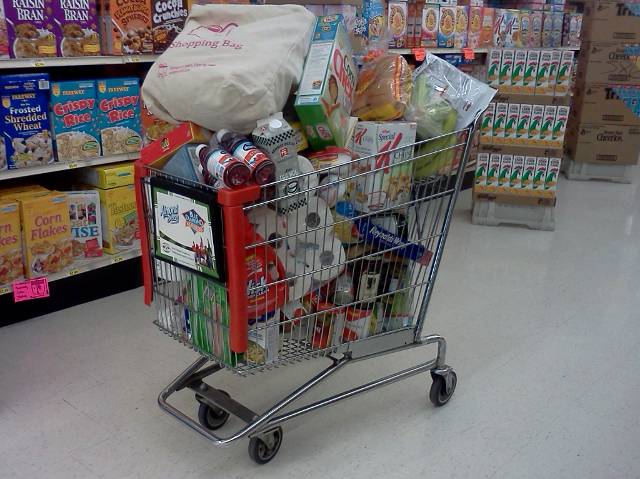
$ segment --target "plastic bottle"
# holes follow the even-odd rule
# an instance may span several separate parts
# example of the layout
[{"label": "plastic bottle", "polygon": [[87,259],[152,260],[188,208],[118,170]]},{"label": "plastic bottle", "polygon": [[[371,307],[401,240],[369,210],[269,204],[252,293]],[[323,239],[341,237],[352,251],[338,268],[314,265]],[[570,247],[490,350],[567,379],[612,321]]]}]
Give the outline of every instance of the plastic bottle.
[{"label": "plastic bottle", "polygon": [[230,188],[241,186],[245,184],[250,178],[251,174],[249,167],[222,148],[212,148],[203,144],[196,147],[196,153],[205,172],[215,178],[219,180],[226,186]]},{"label": "plastic bottle", "polygon": [[276,168],[274,162],[264,153],[259,149],[244,135],[224,129],[219,131],[216,136],[220,146],[245,163],[251,171],[252,178],[255,183],[259,185],[267,184],[274,181]]}]

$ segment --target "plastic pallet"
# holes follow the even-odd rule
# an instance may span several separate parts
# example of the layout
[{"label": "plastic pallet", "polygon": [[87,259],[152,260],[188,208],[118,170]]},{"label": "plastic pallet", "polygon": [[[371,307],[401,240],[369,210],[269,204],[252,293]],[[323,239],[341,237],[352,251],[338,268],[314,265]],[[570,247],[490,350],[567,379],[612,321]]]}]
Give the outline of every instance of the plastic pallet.
[{"label": "plastic pallet", "polygon": [[495,226],[506,224],[526,226],[531,229],[549,231],[555,230],[555,207],[551,206],[531,205],[519,205],[500,203],[491,200],[475,199],[472,214],[472,223],[480,225]]},{"label": "plastic pallet", "polygon": [[632,171],[633,165],[612,165],[589,163],[577,162],[570,160],[566,168],[565,173],[566,177],[570,180],[588,181],[589,180],[601,180],[619,183],[623,183],[628,184],[632,182]]}]

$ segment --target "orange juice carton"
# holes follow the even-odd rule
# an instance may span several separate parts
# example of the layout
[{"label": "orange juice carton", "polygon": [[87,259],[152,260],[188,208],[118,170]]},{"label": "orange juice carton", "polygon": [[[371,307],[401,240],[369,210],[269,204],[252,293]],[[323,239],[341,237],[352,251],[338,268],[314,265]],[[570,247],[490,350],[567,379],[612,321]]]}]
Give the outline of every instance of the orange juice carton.
[{"label": "orange juice carton", "polygon": [[25,267],[25,273],[28,278],[32,278],[58,272],[73,262],[72,237],[66,193],[51,192],[43,195],[19,198],[23,232]]},{"label": "orange juice carton", "polygon": [[496,104],[492,102],[488,106],[484,112],[482,116],[480,127],[480,135],[482,143],[491,143],[492,141],[494,120],[496,108]]},{"label": "orange juice carton", "polygon": [[475,186],[486,186],[487,182],[487,178],[489,162],[489,153],[484,153],[480,152],[482,153],[478,153],[476,164],[475,179]]},{"label": "orange juice carton", "polygon": [[502,53],[502,57],[499,76],[499,87],[501,91],[509,92],[511,85],[511,75],[513,67],[515,52],[513,49],[505,49]]},{"label": "orange juice carton", "polygon": [[424,5],[422,12],[421,33],[421,47],[430,48],[435,48],[438,44],[438,32],[440,12],[440,5],[428,3]]},{"label": "orange juice carton", "polygon": [[548,157],[536,157],[536,163],[535,170],[533,180],[533,190],[540,192],[544,191],[548,165]]},{"label": "orange juice carton", "polygon": [[511,91],[514,93],[523,93],[524,87],[524,77],[526,65],[527,54],[526,50],[515,50],[514,61],[511,76]]},{"label": "orange juice carton", "polygon": [[532,109],[532,105],[526,104],[521,104],[520,109],[519,116],[516,128],[516,134],[514,144],[519,144],[526,143],[528,139],[529,131],[529,127],[531,119]]},{"label": "orange juice carton", "polygon": [[493,39],[494,17],[495,9],[491,7],[484,7],[482,11],[482,20],[480,38],[480,42],[479,46],[483,48],[487,48],[493,46]]},{"label": "orange juice carton", "polygon": [[545,182],[545,192],[549,192],[552,193],[548,196],[554,196],[557,188],[557,182],[560,170],[561,162],[561,158],[553,157],[554,158],[549,158],[546,175]]},{"label": "orange juice carton", "polygon": [[554,124],[557,108],[555,105],[545,105],[544,110],[543,118],[540,133],[540,144],[542,145],[551,146],[553,143],[553,130]]},{"label": "orange juice carton", "polygon": [[469,18],[469,7],[465,6],[456,6],[456,16],[455,18],[456,22],[454,38],[454,48],[465,48],[467,45],[468,34]]},{"label": "orange juice carton", "polygon": [[533,190],[533,179],[535,174],[536,164],[536,156],[526,156],[524,162],[520,186],[521,184],[521,190]]},{"label": "orange juice carton", "polygon": [[497,103],[494,117],[493,130],[493,144],[505,144],[505,131],[507,118],[508,108],[508,103]]},{"label": "orange juice carton", "polygon": [[521,183],[523,171],[524,169],[525,157],[521,155],[513,155],[513,163],[511,171],[510,186],[513,192],[518,192],[521,188]]},{"label": "orange juice carton", "polygon": [[502,50],[498,49],[491,49],[488,54],[487,75],[487,83],[491,86],[495,88],[499,88],[499,79],[502,56]]},{"label": "orange juice carton", "polygon": [[552,56],[552,52],[548,50],[541,50],[539,64],[536,79],[535,94],[544,95],[548,87],[549,83],[549,72]]},{"label": "orange juice carton", "polygon": [[473,6],[469,8],[469,20],[467,44],[468,48],[480,48],[480,39],[482,27],[482,17],[483,7]]},{"label": "orange juice carton", "polygon": [[487,187],[491,190],[496,191],[499,185],[498,180],[499,171],[501,159],[501,155],[493,153],[490,156],[488,169],[487,170]]},{"label": "orange juice carton", "polygon": [[528,36],[528,43],[526,46],[530,48],[541,48],[542,22],[542,11],[531,11],[529,15],[530,23],[530,30]]},{"label": "orange juice carton", "polygon": [[453,48],[455,40],[456,20],[456,6],[445,6],[441,5],[440,12],[437,47],[442,48]]},{"label": "orange juice carton", "polygon": [[498,186],[501,190],[505,190],[510,188],[510,182],[513,163],[513,155],[506,154],[501,156],[498,178]]},{"label": "orange juice carton", "polygon": [[528,10],[519,10],[519,33],[520,33],[518,41],[516,43],[516,47],[521,48],[527,48],[529,45],[529,37],[531,29],[531,19],[530,14],[532,13]]},{"label": "orange juice carton", "polygon": [[555,118],[552,131],[552,140],[554,147],[558,148],[562,148],[563,144],[569,115],[570,107],[568,106],[557,106]]},{"label": "orange juice carton", "polygon": [[532,105],[531,117],[530,119],[528,139],[527,143],[533,145],[539,144],[540,140],[540,136],[545,108],[544,105]]},{"label": "orange juice carton", "polygon": [[11,200],[0,200],[0,287],[6,286],[16,280],[22,279],[24,275],[21,228],[19,204]]},{"label": "orange juice carton", "polygon": [[523,78],[523,82],[522,93],[533,95],[535,92],[538,68],[540,57],[540,50],[528,50]]},{"label": "orange juice carton", "polygon": [[517,129],[520,111],[520,104],[509,104],[507,113],[507,117],[505,125],[505,144],[511,144],[515,143],[517,136]]},{"label": "orange juice carton", "polygon": [[568,50],[562,51],[556,79],[555,92],[555,96],[563,96],[567,94],[570,88],[572,73],[574,51]]},{"label": "orange juice carton", "polygon": [[389,45],[390,48],[404,48],[407,33],[408,17],[408,5],[407,1],[392,0],[388,2],[388,25],[391,36],[391,39]]}]

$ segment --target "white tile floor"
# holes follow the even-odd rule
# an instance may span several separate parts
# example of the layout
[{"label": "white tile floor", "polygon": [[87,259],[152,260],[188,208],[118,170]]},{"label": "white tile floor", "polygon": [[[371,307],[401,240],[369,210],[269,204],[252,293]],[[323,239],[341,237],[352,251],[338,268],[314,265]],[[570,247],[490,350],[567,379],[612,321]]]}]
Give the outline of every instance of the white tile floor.
[{"label": "white tile floor", "polygon": [[[449,342],[448,362],[458,370],[459,386],[451,403],[438,411],[427,403],[428,375],[419,376],[286,424],[283,449],[271,464],[260,469],[248,460],[245,442],[228,449],[214,449],[205,440],[159,411],[155,396],[195,355],[155,330],[151,322],[152,312],[141,304],[140,290],[134,291],[0,329],[0,478],[222,478],[347,477],[556,478],[640,478],[640,211],[640,195],[637,185],[561,182],[556,233],[505,227],[482,227],[469,224],[469,192],[460,200],[426,328],[445,335]],[[313,362],[244,380],[223,374],[219,384],[236,396],[250,395],[249,405],[262,406],[320,367]],[[432,351],[419,349],[350,367],[334,378],[328,389],[343,387],[423,359]],[[195,411],[193,397],[186,393],[176,398],[179,407]]]}]

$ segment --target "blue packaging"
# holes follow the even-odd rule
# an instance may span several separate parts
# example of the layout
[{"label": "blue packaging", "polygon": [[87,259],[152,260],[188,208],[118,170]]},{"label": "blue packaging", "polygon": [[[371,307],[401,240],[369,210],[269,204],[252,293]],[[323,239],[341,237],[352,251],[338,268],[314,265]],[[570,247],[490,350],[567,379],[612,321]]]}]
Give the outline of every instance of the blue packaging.
[{"label": "blue packaging", "polygon": [[9,75],[0,77],[0,110],[3,122],[2,136],[5,144],[7,164],[9,169],[21,168],[46,164],[54,161],[48,108],[49,100],[49,75],[45,73]]},{"label": "blue packaging", "polygon": [[116,78],[97,80],[97,99],[99,111],[98,124],[101,138],[102,152],[104,156],[132,153],[139,151],[142,145],[140,130],[140,90],[138,78],[131,77],[127,78]]},{"label": "blue packaging", "polygon": [[95,81],[75,81],[51,82],[51,117],[58,161],[76,161],[100,156],[100,145],[98,125],[98,112],[96,96],[96,86]]}]

